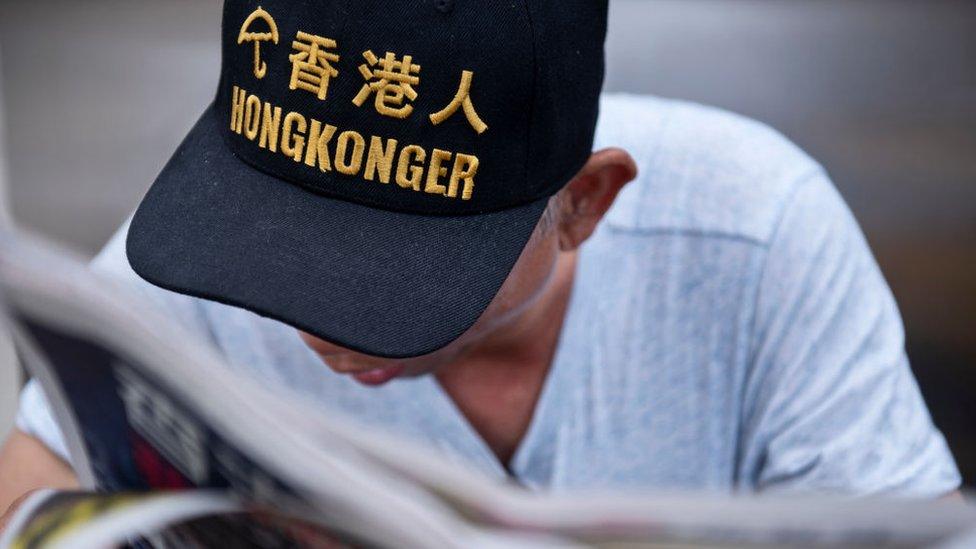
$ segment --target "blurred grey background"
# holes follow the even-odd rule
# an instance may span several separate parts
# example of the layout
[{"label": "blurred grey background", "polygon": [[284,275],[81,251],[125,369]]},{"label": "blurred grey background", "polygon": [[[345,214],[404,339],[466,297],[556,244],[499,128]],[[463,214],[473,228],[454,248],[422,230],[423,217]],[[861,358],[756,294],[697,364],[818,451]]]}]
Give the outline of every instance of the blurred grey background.
[{"label": "blurred grey background", "polygon": [[[959,0],[613,0],[608,89],[677,97],[715,105],[759,119],[783,131],[826,165],[863,225],[903,311],[907,325],[909,353],[937,423],[944,430],[970,484],[976,479],[976,2]],[[213,94],[218,72],[219,0],[0,0],[0,47],[5,55],[1,73],[7,113],[11,203],[17,221],[93,253],[132,209]],[[13,398],[7,389],[0,400]]]}]

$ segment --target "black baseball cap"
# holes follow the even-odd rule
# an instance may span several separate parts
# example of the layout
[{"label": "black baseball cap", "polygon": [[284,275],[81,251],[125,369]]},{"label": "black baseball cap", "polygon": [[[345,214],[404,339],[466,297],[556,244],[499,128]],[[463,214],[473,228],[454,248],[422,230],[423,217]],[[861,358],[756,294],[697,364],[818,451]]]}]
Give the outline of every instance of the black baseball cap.
[{"label": "black baseball cap", "polygon": [[216,99],[196,124],[145,197],[130,226],[126,250],[133,269],[148,282],[173,291],[241,307],[284,322],[323,339],[371,355],[400,358],[423,355],[447,346],[470,328],[487,308],[517,261],[551,198],[579,171],[591,155],[603,75],[608,0],[226,0],[223,17],[223,62]]}]

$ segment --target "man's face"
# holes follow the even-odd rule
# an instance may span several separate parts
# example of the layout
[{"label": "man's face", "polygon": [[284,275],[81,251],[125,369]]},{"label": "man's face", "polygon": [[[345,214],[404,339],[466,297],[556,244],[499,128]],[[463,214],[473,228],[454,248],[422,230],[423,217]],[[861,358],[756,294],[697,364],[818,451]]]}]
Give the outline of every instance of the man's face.
[{"label": "man's face", "polygon": [[400,377],[414,377],[434,373],[456,360],[472,347],[514,322],[539,299],[547,287],[553,273],[559,250],[557,231],[543,223],[535,231],[513,270],[488,308],[472,328],[460,338],[447,347],[429,355],[407,359],[386,359],[355,352],[304,333],[300,334],[303,340],[335,372],[352,376],[363,385],[378,386]]}]

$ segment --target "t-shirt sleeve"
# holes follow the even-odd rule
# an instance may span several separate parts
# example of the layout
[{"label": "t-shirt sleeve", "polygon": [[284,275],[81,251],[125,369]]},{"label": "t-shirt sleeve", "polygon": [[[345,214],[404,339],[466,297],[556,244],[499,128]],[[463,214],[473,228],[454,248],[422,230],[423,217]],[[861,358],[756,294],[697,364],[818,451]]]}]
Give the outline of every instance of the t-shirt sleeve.
[{"label": "t-shirt sleeve", "polygon": [[914,497],[936,497],[959,488],[960,475],[942,434],[935,428],[919,390],[904,349],[904,331],[898,308],[855,219],[825,174],[820,173],[797,186],[771,239],[759,288],[743,419],[743,446],[738,473],[748,488],[758,491],[838,492],[854,495],[877,494]]},{"label": "t-shirt sleeve", "polygon": [[[125,251],[125,242],[129,223],[125,223],[113,237],[98,256],[91,263],[91,269],[95,272],[124,284],[149,300],[170,318],[202,337],[212,339],[206,316],[198,300],[158,288],[141,279],[130,267]],[[38,439],[61,458],[70,461],[63,436],[53,416],[50,405],[40,384],[31,379],[21,393],[16,424],[19,430]]]},{"label": "t-shirt sleeve", "polygon": [[52,414],[50,405],[39,383],[31,379],[26,385],[21,394],[16,422],[16,429],[37,439],[43,443],[56,455],[65,461],[70,463],[70,458],[63,435]]}]

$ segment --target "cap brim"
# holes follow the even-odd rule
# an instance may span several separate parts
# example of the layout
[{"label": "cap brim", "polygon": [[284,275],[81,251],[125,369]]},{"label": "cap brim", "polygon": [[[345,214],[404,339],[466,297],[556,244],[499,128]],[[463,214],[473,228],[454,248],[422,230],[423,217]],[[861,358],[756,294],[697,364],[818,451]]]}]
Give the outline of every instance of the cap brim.
[{"label": "cap brim", "polygon": [[[486,310],[518,259],[546,207],[546,200],[495,213],[456,217],[414,215],[381,210],[319,195],[261,172],[233,156],[223,140],[220,119],[210,107],[195,126],[148,193],[132,221],[127,242],[128,259],[135,272],[154,285],[180,293],[241,307],[285,323],[352,350],[382,357],[400,358],[424,355],[447,346],[469,329]],[[368,184],[337,178],[336,185]],[[392,185],[389,192],[411,192]]]}]

